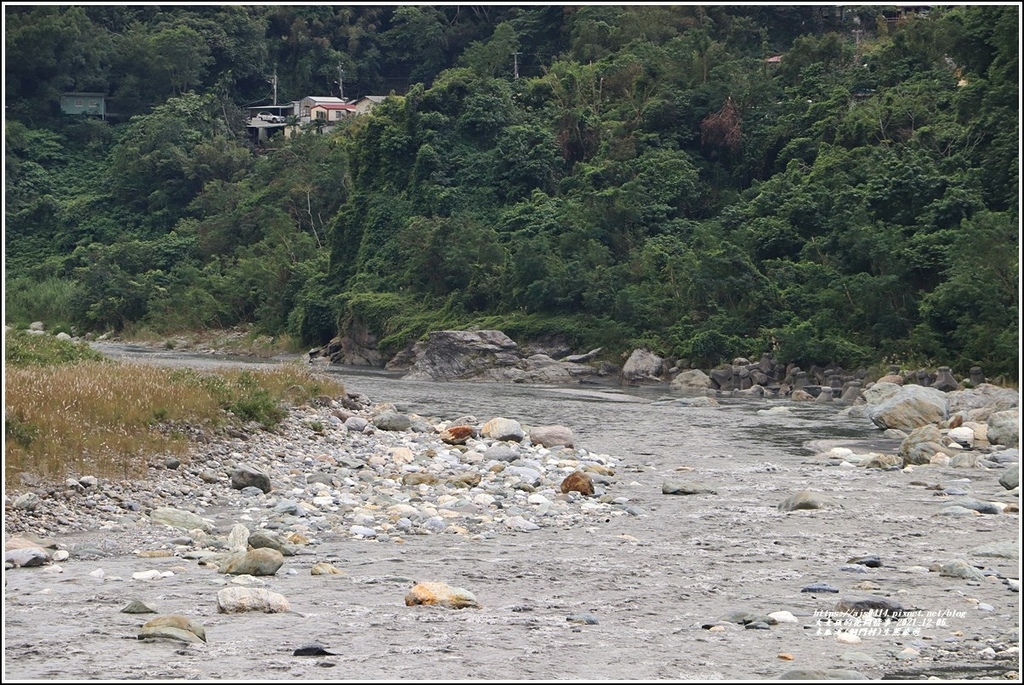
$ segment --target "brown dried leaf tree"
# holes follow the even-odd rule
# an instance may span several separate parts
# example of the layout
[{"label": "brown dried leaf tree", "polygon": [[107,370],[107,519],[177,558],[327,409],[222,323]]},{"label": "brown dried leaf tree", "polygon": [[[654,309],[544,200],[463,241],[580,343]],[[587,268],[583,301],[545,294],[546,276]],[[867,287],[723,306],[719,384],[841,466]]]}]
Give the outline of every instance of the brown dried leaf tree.
[{"label": "brown dried leaf tree", "polygon": [[741,129],[739,113],[731,97],[727,97],[723,107],[717,112],[707,116],[701,123],[701,143],[703,147],[723,147],[734,153],[739,152],[741,145]]}]

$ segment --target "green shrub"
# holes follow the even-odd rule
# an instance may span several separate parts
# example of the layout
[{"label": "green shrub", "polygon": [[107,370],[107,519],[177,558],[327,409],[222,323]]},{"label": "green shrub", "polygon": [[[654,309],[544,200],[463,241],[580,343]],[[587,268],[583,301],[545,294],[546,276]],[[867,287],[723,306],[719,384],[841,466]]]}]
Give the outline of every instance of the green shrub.
[{"label": "green shrub", "polygon": [[78,363],[85,361],[102,361],[106,359],[102,354],[94,350],[85,343],[62,340],[48,335],[31,334],[25,331],[12,330],[5,333],[5,363],[15,368],[31,366],[52,366]]}]

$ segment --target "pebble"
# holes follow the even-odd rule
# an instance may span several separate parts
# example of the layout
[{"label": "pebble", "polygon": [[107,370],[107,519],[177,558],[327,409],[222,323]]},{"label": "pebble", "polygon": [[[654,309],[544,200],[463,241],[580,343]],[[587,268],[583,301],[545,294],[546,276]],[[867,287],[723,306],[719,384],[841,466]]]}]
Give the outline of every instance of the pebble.
[{"label": "pebble", "polygon": [[805,586],[801,590],[802,593],[837,593],[841,591],[839,589],[827,583],[815,583]]}]

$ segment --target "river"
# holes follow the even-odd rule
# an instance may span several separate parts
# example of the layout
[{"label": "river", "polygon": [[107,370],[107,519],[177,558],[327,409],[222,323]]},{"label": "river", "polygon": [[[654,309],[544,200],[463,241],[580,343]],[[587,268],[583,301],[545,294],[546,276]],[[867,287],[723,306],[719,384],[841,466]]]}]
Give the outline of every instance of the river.
[{"label": "river", "polygon": [[[841,405],[794,402],[787,399],[719,399],[719,408],[680,406],[667,388],[623,388],[611,385],[546,386],[486,383],[406,381],[375,369],[326,367],[352,391],[420,415],[446,421],[469,414],[482,422],[498,415],[532,425],[561,424],[573,429],[579,447],[614,456],[619,466],[609,493],[629,500],[643,514],[594,517],[584,525],[552,526],[475,541],[455,535],[412,535],[400,545],[341,537],[325,540],[315,552],[349,572],[337,582],[310,575],[307,569],[273,578],[271,587],[289,596],[294,613],[223,616],[210,609],[212,574],[181,566],[154,591],[136,584],[100,585],[87,575],[93,567],[81,561],[56,582],[41,572],[12,574],[7,596],[18,611],[5,613],[7,676],[41,679],[90,678],[260,680],[656,680],[740,680],[808,677],[927,678],[1003,678],[1019,671],[1019,594],[1008,589],[1005,578],[1019,578],[1019,561],[971,556],[979,545],[1011,541],[1019,537],[1019,515],[937,517],[945,493],[925,486],[962,487],[979,499],[1016,502],[999,484],[997,470],[936,467],[887,470],[861,468],[816,456],[832,446],[892,453],[899,447],[864,418],[849,416]],[[915,614],[916,635],[868,634],[855,643],[822,628],[819,617],[845,596],[881,596],[923,612],[948,612],[945,626]],[[116,612],[133,595],[203,619],[210,643],[184,649],[124,642],[141,621]],[[267,361],[108,344],[96,347],[116,359],[200,368],[289,362],[293,357]],[[484,608],[459,611],[403,606],[410,579],[447,581],[473,591]],[[781,513],[778,503],[803,488],[829,494],[841,502],[841,508]],[[961,557],[994,572],[983,582],[944,577],[928,570],[932,564]],[[794,619],[757,631],[720,619],[735,611],[792,613]],[[108,575],[128,576],[162,560],[127,557],[102,561]],[[664,482],[675,479],[697,481],[713,488],[711,495],[662,495]],[[333,654],[316,658],[292,656],[293,649],[316,640]],[[880,567],[847,563],[863,555],[877,555]],[[814,583],[829,583],[837,594],[801,591]]]}]

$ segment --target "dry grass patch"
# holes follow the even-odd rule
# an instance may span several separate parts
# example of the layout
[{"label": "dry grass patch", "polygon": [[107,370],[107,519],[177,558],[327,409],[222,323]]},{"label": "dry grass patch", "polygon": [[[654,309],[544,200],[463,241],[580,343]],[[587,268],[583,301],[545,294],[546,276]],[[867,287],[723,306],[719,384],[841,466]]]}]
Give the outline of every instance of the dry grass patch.
[{"label": "dry grass patch", "polygon": [[48,478],[61,478],[73,472],[111,478],[132,478],[146,474],[147,457],[157,454],[183,454],[189,443],[182,426],[218,427],[226,423],[258,422],[264,429],[272,429],[287,415],[286,405],[298,405],[321,395],[336,396],[345,393],[342,384],[295,365],[267,371],[232,370],[213,372],[164,368],[146,365],[87,362],[64,366],[7,369],[5,404],[5,463],[7,484],[16,483],[19,473],[30,472]]}]

